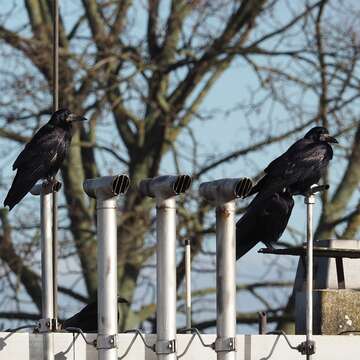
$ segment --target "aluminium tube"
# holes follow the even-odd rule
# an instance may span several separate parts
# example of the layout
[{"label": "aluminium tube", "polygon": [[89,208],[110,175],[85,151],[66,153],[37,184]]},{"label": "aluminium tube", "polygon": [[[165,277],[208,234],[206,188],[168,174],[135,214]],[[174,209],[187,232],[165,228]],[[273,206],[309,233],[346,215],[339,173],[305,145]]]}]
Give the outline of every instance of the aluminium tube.
[{"label": "aluminium tube", "polygon": [[94,179],[88,179],[84,181],[83,186],[85,192],[88,196],[96,199],[98,252],[97,257],[98,281],[98,335],[96,340],[96,344],[99,360],[117,360],[117,334],[118,330],[117,285],[117,232],[116,209],[116,196],[120,194],[125,194],[129,186],[130,181],[127,175],[123,175],[107,176]]},{"label": "aluminium tube", "polygon": [[118,331],[117,314],[117,233],[116,210],[116,197],[104,199],[101,197],[97,197],[97,228],[98,250],[97,264],[98,270],[98,341],[97,346],[99,360],[117,360],[116,335]]},{"label": "aluminium tube", "polygon": [[40,194],[41,231],[41,243],[42,293],[42,323],[45,327],[40,331],[44,331],[43,336],[43,360],[54,360],[53,335],[49,332],[52,329],[54,316],[53,279],[53,253],[52,230],[52,193],[47,193],[44,188]]},{"label": "aluminium tube", "polygon": [[164,199],[157,196],[156,201],[157,218],[156,220],[157,240],[157,337],[156,350],[158,360],[176,360],[175,344],[176,334],[176,218],[176,210],[175,197]]},{"label": "aluminium tube", "polygon": [[217,314],[217,339],[215,345],[215,349],[217,349],[217,360],[236,360],[236,352],[228,349],[235,348],[236,326],[236,267],[235,244],[235,221],[234,217],[235,211],[235,201],[233,200],[216,207],[216,252],[217,256],[216,261],[216,292]]},{"label": "aluminium tube", "polygon": [[[306,271],[307,275],[306,286],[306,343],[308,348],[312,340],[313,326],[313,209],[315,202],[315,197],[313,193],[305,197],[305,202],[307,206],[307,260],[306,264],[307,268]],[[309,360],[313,357],[309,354],[306,355],[307,360]]]},{"label": "aluminium tube", "polygon": [[[53,59],[53,112],[57,111],[59,107],[59,0],[53,0],[53,53],[52,51]],[[52,253],[53,261],[53,288],[54,318],[57,319],[58,317],[58,310],[57,306],[58,300],[58,278],[57,280],[58,255],[58,198],[56,190],[53,190],[52,195],[52,213],[53,211],[52,220],[52,229],[53,255]],[[57,320],[54,325],[57,326]]]},{"label": "aluminium tube", "polygon": [[191,328],[191,318],[192,314],[191,303],[191,243],[189,239],[188,239],[186,240],[185,241],[185,300],[186,322],[186,328]]},{"label": "aluminium tube", "polygon": [[266,335],[267,331],[267,314],[265,311],[262,311],[258,312],[258,321],[259,329],[258,333],[261,335]]}]

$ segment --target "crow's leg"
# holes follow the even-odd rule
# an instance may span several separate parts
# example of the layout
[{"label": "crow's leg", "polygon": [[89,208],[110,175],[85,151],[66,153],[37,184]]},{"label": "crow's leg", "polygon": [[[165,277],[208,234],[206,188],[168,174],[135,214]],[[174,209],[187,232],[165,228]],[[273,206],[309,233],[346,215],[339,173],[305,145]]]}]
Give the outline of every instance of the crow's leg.
[{"label": "crow's leg", "polygon": [[271,243],[269,242],[264,242],[265,246],[269,249],[274,250],[275,249]]},{"label": "crow's leg", "polygon": [[53,191],[59,191],[62,185],[62,183],[56,179],[56,175],[52,175],[52,174],[46,177],[44,182],[47,184],[44,186],[49,186],[52,190]]}]

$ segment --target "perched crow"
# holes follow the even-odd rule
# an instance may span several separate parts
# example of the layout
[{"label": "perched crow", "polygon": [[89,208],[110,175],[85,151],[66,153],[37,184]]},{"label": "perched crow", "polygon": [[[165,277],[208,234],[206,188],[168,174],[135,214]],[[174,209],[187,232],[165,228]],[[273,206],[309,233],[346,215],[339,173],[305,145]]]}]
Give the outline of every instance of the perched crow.
[{"label": "perched crow", "polygon": [[281,192],[285,187],[292,195],[303,194],[314,184],[317,183],[324,174],[327,166],[333,155],[333,151],[330,143],[337,143],[336,139],[330,136],[326,128],[317,126],[313,128],[301,139],[296,142],[282,155],[270,163],[264,171],[265,175],[252,189],[247,196],[258,193],[257,200],[259,200],[277,192]]},{"label": "perched crow", "polygon": [[259,242],[263,242],[268,247],[272,247],[271,244],[275,242],[280,238],[286,227],[294,205],[294,201],[291,194],[286,191],[284,192],[277,192],[259,201],[250,203],[245,213],[236,224],[236,259],[240,258]]},{"label": "perched crow", "polygon": [[10,210],[28,193],[38,180],[45,179],[51,182],[59,169],[67,153],[70,143],[72,135],[72,123],[75,121],[86,120],[85,118],[72,114],[68,109],[62,109],[54,112],[48,123],[38,130],[34,136],[19,155],[13,165],[13,170],[17,170],[15,178],[4,202],[4,206],[9,206]]},{"label": "perched crow", "polygon": [[[98,332],[98,320],[97,301],[94,301],[85,306],[82,310],[71,317],[65,320],[61,323],[61,327],[64,329],[72,327],[79,328],[84,332]],[[118,296],[118,303],[122,303],[129,304],[128,301]],[[119,313],[118,318],[119,320]]]}]

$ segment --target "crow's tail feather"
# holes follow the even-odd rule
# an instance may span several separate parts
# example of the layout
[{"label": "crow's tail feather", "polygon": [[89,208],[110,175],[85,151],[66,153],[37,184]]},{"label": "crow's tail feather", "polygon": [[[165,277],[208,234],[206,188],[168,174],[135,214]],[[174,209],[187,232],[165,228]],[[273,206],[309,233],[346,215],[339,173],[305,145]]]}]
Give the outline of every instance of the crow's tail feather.
[{"label": "crow's tail feather", "polygon": [[257,243],[258,242],[251,242],[253,243],[246,242],[248,243],[243,243],[237,242],[236,245],[236,260],[238,260],[253,248]]},{"label": "crow's tail feather", "polygon": [[39,179],[38,175],[33,172],[32,176],[28,176],[22,172],[18,171],[16,175],[9,191],[4,201],[4,206],[8,206],[10,210],[24,198],[25,196],[31,189]]}]

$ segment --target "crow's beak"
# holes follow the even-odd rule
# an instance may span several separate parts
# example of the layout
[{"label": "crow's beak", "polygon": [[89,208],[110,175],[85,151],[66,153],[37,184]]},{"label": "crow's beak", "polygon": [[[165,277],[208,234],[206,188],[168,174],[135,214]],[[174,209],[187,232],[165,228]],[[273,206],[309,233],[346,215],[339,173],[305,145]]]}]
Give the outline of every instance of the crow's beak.
[{"label": "crow's beak", "polygon": [[337,139],[335,139],[335,138],[328,135],[325,137],[325,141],[331,143],[338,143]]},{"label": "crow's beak", "polygon": [[88,120],[85,117],[79,116],[75,114],[70,114],[67,119],[67,122],[71,122],[69,123],[83,121]]}]

